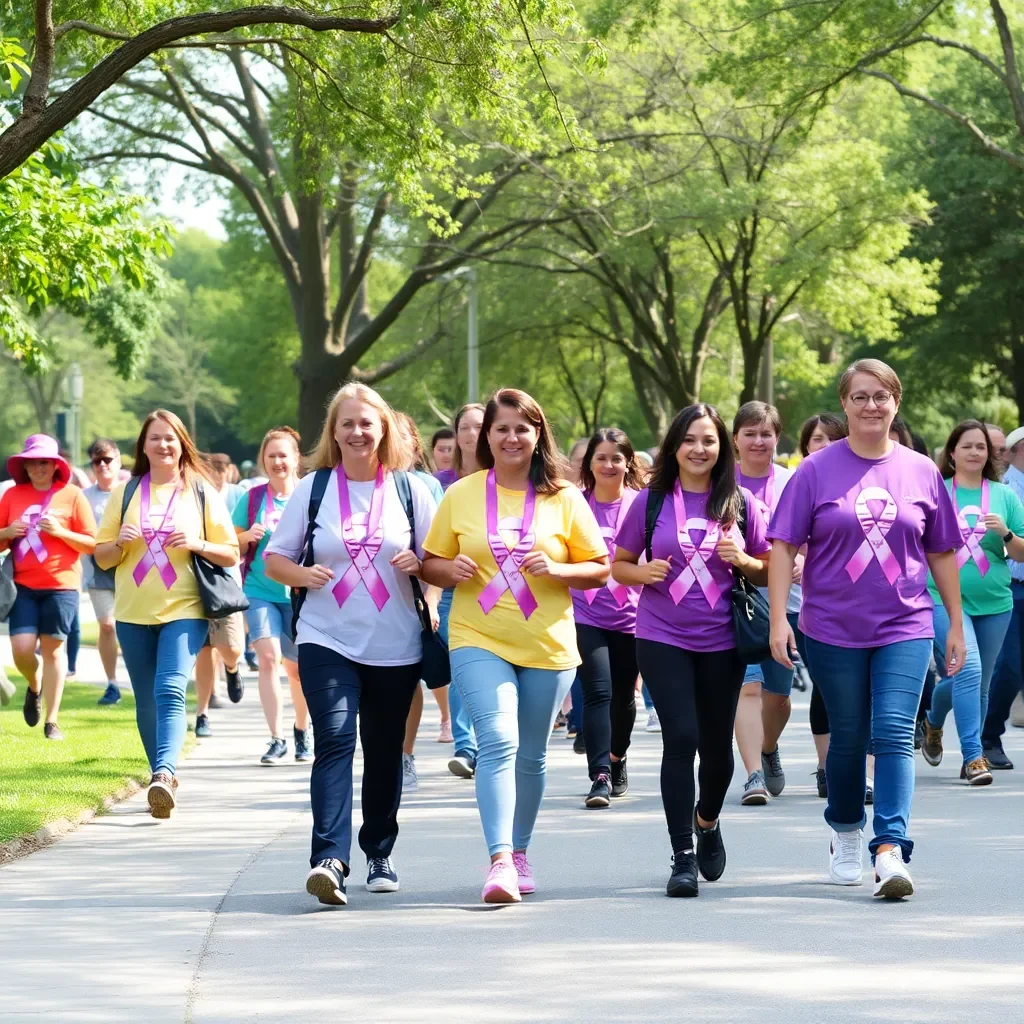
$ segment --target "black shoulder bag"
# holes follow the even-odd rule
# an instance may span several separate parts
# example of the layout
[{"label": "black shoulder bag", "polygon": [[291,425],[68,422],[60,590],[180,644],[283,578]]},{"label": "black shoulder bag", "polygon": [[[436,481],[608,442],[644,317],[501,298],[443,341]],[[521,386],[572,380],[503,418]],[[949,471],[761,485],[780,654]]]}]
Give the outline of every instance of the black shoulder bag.
[{"label": "black shoulder bag", "polygon": [[[240,585],[227,569],[208,560],[198,553],[192,553],[192,564],[199,595],[207,619],[221,619],[249,608],[249,602]],[[207,536],[205,491],[202,484],[193,484],[193,488],[199,503],[204,541]]]},{"label": "black shoulder bag", "polygon": [[[329,468],[322,468],[315,471],[307,511],[307,527],[300,565],[309,567],[315,564],[313,549],[313,537],[316,527],[316,520],[333,471]],[[292,628],[297,634],[299,615],[307,594],[307,588],[291,588],[291,600],[293,616]]]}]

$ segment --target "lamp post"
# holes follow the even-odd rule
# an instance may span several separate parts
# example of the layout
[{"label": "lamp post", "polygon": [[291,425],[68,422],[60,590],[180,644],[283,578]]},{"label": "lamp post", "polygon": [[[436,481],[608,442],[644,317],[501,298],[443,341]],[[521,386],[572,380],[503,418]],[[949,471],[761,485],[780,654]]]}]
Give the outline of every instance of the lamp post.
[{"label": "lamp post", "polygon": [[80,409],[84,395],[84,377],[78,363],[72,363],[69,369],[67,395],[72,418],[71,454],[74,465],[78,466],[81,461],[81,444]]},{"label": "lamp post", "polygon": [[441,281],[450,281],[463,276],[467,278],[468,286],[468,324],[467,347],[467,402],[474,403],[478,400],[479,386],[479,359],[477,326],[478,308],[476,268],[464,266],[441,276]]}]

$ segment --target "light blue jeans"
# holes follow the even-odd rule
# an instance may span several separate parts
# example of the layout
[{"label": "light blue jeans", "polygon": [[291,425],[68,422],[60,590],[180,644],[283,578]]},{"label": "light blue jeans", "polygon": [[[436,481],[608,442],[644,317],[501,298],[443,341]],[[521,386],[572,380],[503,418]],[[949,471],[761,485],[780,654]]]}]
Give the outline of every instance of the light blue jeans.
[{"label": "light blue jeans", "polygon": [[461,648],[450,652],[454,689],[458,689],[472,720],[479,746],[475,777],[478,806],[489,855],[528,849],[546,784],[546,751],[555,717],[576,675],[576,669],[552,670],[518,667],[481,648]]},{"label": "light blue jeans", "polygon": [[[449,709],[454,745],[455,755],[464,755],[475,761],[477,754],[477,743],[469,713],[463,702],[457,686],[453,684],[449,688]],[[439,622],[438,633],[445,644],[449,643],[449,617],[455,588],[444,589],[439,604]]]},{"label": "light blue jeans", "polygon": [[945,608],[939,603],[933,613],[935,634],[934,647],[936,666],[942,679],[935,687],[927,717],[932,727],[941,728],[952,707],[965,765],[982,756],[981,729],[987,714],[990,681],[1011,619],[1012,611],[986,616],[963,615],[966,657],[960,672],[951,678],[945,676],[944,656],[950,621]]}]

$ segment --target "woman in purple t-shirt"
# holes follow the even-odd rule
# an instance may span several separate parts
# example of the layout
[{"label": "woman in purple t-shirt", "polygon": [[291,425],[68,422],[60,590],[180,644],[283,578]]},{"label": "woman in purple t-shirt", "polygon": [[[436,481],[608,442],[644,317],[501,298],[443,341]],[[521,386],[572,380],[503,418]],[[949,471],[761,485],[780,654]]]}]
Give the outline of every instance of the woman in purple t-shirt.
[{"label": "woman in purple t-shirt", "polygon": [[[715,408],[699,403],[681,411],[670,426],[656,460],[648,488],[640,492],[618,530],[612,576],[618,584],[643,587],[637,610],[636,645],[639,667],[659,713],[664,746],[660,786],[674,856],[667,896],[697,896],[697,868],[709,882],[721,877],[727,859],[718,820],[733,773],[732,730],[745,667],[736,652],[730,594],[736,568],[758,586],[766,582],[767,543],[765,520],[751,494],[738,485],[730,436]],[[695,807],[693,767],[699,749],[700,801]],[[655,524],[647,537],[648,507]],[[693,829],[697,832],[696,856],[693,847]],[[637,564],[646,551],[647,565]]]},{"label": "woman in purple t-shirt", "polygon": [[780,499],[767,534],[773,542],[769,586],[772,622],[771,643],[774,658],[787,667],[796,644],[785,614],[795,554],[806,543],[800,630],[804,633],[810,671],[825,700],[832,730],[826,765],[828,800],[824,816],[831,828],[830,877],[837,885],[861,884],[865,790],[865,757],[870,739],[875,757],[873,838],[869,846],[874,861],[875,896],[897,900],[914,892],[907,866],[914,845],[906,833],[914,787],[914,726],[934,635],[928,577],[930,568],[950,620],[945,662],[951,675],[963,667],[965,648],[958,575],[954,551],[961,541],[956,515],[940,475],[930,460],[888,438],[903,390],[895,372],[879,360],[865,359],[852,364],[840,378],[839,394],[849,426],[849,438],[834,443],[803,461]]},{"label": "woman in purple t-shirt", "polygon": [[[589,808],[607,808],[611,797],[623,796],[628,788],[626,756],[636,715],[635,688],[638,672],[635,641],[636,609],[641,590],[609,581],[602,589],[571,590],[576,627],[577,643],[582,662],[578,672],[583,694],[583,724],[591,789],[584,803]],[[580,485],[608,544],[609,554],[614,555],[614,538],[643,483],[643,474],[629,439],[623,431],[613,428],[598,429],[587,445],[580,468]]]}]

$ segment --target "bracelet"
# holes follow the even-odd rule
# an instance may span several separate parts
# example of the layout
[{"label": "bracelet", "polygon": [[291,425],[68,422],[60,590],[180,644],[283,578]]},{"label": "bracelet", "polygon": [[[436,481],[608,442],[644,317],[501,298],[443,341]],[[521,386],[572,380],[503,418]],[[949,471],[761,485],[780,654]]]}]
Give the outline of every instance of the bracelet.
[{"label": "bracelet", "polygon": [[1016,537],[1012,530],[1008,530],[1008,532],[1003,536],[1002,541],[1005,545],[1017,538]]}]

